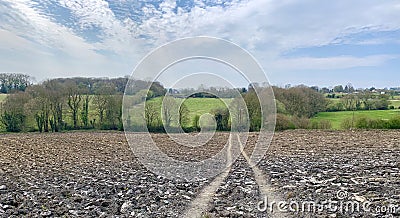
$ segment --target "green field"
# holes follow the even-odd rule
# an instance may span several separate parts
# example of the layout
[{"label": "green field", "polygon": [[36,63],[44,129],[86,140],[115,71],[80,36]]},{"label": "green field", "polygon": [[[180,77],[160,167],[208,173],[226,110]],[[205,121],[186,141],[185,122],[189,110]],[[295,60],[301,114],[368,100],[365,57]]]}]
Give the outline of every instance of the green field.
[{"label": "green field", "polygon": [[341,129],[341,123],[346,119],[352,119],[353,117],[353,112],[354,114],[354,118],[360,117],[362,116],[374,119],[389,119],[398,116],[400,116],[400,110],[372,110],[370,111],[351,111],[329,112],[321,112],[317,114],[313,119],[312,117],[312,121],[329,120],[332,124],[332,128],[335,129]]},{"label": "green field", "polygon": [[[398,109],[400,105],[400,99],[397,99],[393,100],[389,100],[389,105],[393,105],[396,109]],[[329,98],[328,100],[334,103],[336,103],[340,101],[342,99],[338,98]]]},{"label": "green field", "polygon": [[7,94],[0,94],[0,103],[4,101],[7,96]]},{"label": "green field", "polygon": [[197,115],[201,115],[206,113],[210,113],[214,110],[220,108],[226,108],[225,104],[228,105],[232,102],[232,99],[226,99],[206,98],[189,98],[185,100],[185,103],[188,108],[189,112],[189,116],[192,120]]},{"label": "green field", "polygon": [[400,105],[400,100],[390,100],[389,103],[390,101],[390,105],[392,105],[397,109],[399,109]]},{"label": "green field", "polygon": [[[231,103],[233,99],[227,99],[229,98],[224,99],[210,98],[189,98],[185,99],[185,101],[185,105],[186,105],[189,112],[188,115],[188,120],[186,125],[191,126],[194,120],[197,115],[200,116],[207,113],[212,113],[214,109],[215,110],[221,108],[226,108]],[[133,122],[140,123],[142,119],[143,118],[136,116],[140,114],[134,113],[132,113],[132,117],[131,117]],[[149,102],[156,102],[161,105],[162,98],[160,97],[159,97],[149,100]],[[171,124],[174,126],[178,125],[176,120]],[[180,101],[184,100],[180,98],[176,98],[176,101]]]},{"label": "green field", "polygon": [[[189,111],[189,117],[193,117],[197,115],[201,115],[207,113],[209,113],[216,109],[221,108],[225,108],[225,104],[228,105],[232,102],[232,99],[227,99],[207,98],[188,98],[186,99],[185,99],[185,103]],[[150,100],[148,101],[153,101],[161,103],[162,98],[161,97],[157,97]],[[175,98],[178,100],[184,100],[184,99]]]}]

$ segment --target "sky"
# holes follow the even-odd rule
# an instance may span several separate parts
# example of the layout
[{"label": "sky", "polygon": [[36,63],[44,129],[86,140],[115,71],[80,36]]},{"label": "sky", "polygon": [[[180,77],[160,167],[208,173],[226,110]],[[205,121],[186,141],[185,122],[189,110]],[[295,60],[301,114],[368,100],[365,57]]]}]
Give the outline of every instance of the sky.
[{"label": "sky", "polygon": [[[263,68],[270,82],[275,85],[298,84],[325,86],[352,83],[354,87],[400,87],[400,1],[344,0],[329,1],[311,0],[175,0],[31,0],[0,0],[0,72],[26,73],[34,77],[37,82],[50,78],[63,77],[117,77],[130,75],[137,64],[151,51],[171,41],[186,37],[203,36],[216,37],[231,41],[250,52]],[[166,77],[166,83],[174,83]]]}]

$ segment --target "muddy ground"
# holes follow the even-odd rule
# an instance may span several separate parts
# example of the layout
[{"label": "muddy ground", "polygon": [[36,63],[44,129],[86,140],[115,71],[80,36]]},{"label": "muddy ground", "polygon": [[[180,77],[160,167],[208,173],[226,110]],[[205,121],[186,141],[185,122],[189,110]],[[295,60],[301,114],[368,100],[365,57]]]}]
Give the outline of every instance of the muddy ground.
[{"label": "muddy ground", "polygon": [[[154,174],[146,169],[137,159],[131,151],[125,139],[125,135],[120,132],[71,132],[67,133],[45,134],[32,133],[0,135],[0,217],[181,217],[204,187],[211,182],[212,178],[194,182],[170,180]],[[400,215],[400,131],[286,131],[276,133],[267,155],[258,165],[269,184],[274,187],[274,192],[295,211],[290,211],[286,206],[286,216],[297,217],[395,217]],[[254,178],[254,173],[244,158],[240,157],[232,166],[228,175],[211,198],[208,208],[203,213],[203,217],[270,217],[270,207],[262,208],[264,199]],[[183,160],[201,161],[218,152],[227,142],[228,134],[220,133],[202,148],[186,148],[175,144],[165,135],[152,135],[161,144],[160,149],[172,157]],[[319,210],[302,210],[301,204],[305,202],[326,206],[330,203],[343,208],[323,208]],[[359,207],[352,210],[343,209],[349,203]],[[277,204],[269,203],[273,208],[277,210]],[[250,137],[254,142],[256,137]]]}]

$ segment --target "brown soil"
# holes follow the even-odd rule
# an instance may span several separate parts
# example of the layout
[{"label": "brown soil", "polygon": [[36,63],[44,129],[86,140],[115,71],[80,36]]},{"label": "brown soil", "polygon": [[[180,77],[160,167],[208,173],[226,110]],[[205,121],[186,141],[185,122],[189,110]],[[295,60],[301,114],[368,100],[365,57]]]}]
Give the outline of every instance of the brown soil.
[{"label": "brown soil", "polygon": [[[69,133],[47,134],[28,133],[0,135],[0,217],[24,216],[35,217],[71,217],[80,216],[103,217],[115,216],[124,217],[180,217],[195,197],[210,181],[189,182],[168,180],[150,172],[139,162],[130,150],[123,133],[117,132],[71,132]],[[400,131],[286,131],[276,133],[268,154],[257,166],[265,173],[269,182],[284,199],[302,202],[306,200],[321,201],[332,199],[336,201],[339,190],[346,195],[344,200],[370,201],[374,209],[379,206],[390,205],[397,206],[397,210],[388,212],[373,211],[356,211],[352,213],[345,213],[324,211],[315,213],[292,213],[294,217],[330,216],[335,217],[369,217],[373,216],[387,217],[400,215]],[[250,217],[267,215],[257,211],[256,204],[263,197],[257,189],[253,173],[243,158],[239,158],[238,162],[233,165],[230,173],[210,204],[210,216]],[[156,141],[161,142],[160,148],[172,157],[184,160],[200,161],[216,153],[227,141],[227,134],[219,133],[203,148],[189,148],[176,145],[165,135],[153,135]]]}]

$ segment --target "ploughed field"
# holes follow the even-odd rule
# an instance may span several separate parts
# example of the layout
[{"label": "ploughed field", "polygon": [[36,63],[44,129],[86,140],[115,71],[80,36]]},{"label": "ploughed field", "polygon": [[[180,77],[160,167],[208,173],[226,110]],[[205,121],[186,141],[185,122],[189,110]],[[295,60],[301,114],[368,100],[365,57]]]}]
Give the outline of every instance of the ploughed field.
[{"label": "ploughed field", "polygon": [[[69,132],[67,133],[45,134],[32,133],[0,135],[0,217],[181,217],[189,211],[195,211],[193,202],[207,202],[207,208],[198,207],[203,217],[274,217],[269,207],[263,209],[265,199],[255,172],[244,156],[240,156],[218,183],[213,182],[213,178],[194,182],[166,179],[147,170],[137,159],[130,149],[122,132]],[[400,131],[287,131],[276,133],[268,153],[257,166],[270,186],[270,194],[292,206],[296,211],[282,209],[284,217],[400,217]],[[171,157],[182,160],[201,161],[217,153],[228,142],[228,133],[218,133],[205,146],[190,148],[177,145],[164,134],[156,134],[152,135],[162,151]],[[328,208],[313,211],[308,208],[300,208],[303,202],[327,205],[323,202],[329,200],[338,202],[358,204],[361,208],[350,211]],[[245,149],[249,155],[257,135],[251,134],[250,141]],[[203,196],[201,191],[212,185],[216,185],[215,192]],[[273,202],[268,202],[274,210],[279,210]],[[146,143],[140,141],[141,135],[137,133],[137,143]],[[363,210],[364,203],[369,207],[368,211]]]}]

